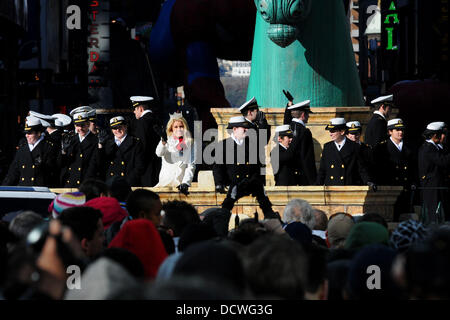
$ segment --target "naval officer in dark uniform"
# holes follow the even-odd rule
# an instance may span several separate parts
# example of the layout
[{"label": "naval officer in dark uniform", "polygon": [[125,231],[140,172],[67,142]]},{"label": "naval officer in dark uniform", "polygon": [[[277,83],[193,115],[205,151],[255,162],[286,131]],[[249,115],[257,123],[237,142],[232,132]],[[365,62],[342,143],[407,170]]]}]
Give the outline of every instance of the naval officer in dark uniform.
[{"label": "naval officer in dark uniform", "polygon": [[[426,222],[431,222],[438,223],[444,220],[450,220],[450,214],[442,209],[448,207],[449,191],[446,187],[446,179],[445,175],[450,169],[450,154],[444,152],[443,148],[439,146],[445,126],[445,122],[433,122],[428,124],[423,135],[426,140],[419,149],[418,156],[418,162],[419,178],[422,194],[422,211],[426,216]],[[446,217],[442,214],[443,211]]]},{"label": "naval officer in dark uniform", "polygon": [[[266,118],[264,112],[260,111],[255,97],[252,98],[239,107],[239,110],[249,124],[247,135],[251,143],[255,142],[258,147],[257,153],[259,158],[262,162],[265,162],[265,147],[269,141],[271,134],[271,130]],[[262,163],[264,167],[266,163]],[[260,176],[263,178],[265,176]],[[265,180],[263,182],[265,185]]]},{"label": "naval officer in dark uniform", "polygon": [[222,204],[222,207],[231,211],[234,206],[234,203],[244,196],[251,195],[256,197],[265,218],[280,218],[272,209],[272,205],[269,199],[265,193],[264,186],[261,177],[261,164],[257,155],[257,147],[251,143],[246,134],[250,124],[243,116],[231,117],[227,128],[232,130],[230,137],[217,143],[215,147],[215,161],[213,165],[213,174],[217,192],[224,192],[225,186],[229,186],[226,198]]},{"label": "naval officer in dark uniform", "polygon": [[63,187],[70,188],[77,188],[85,180],[89,178],[99,178],[99,155],[98,148],[99,144],[98,139],[89,129],[89,121],[87,111],[73,114],[73,122],[75,126],[76,135],[72,136],[64,145],[60,159],[60,164],[62,169],[61,176],[61,180]]},{"label": "naval officer in dark uniform", "polygon": [[405,125],[402,119],[399,118],[388,121],[387,126],[388,133],[390,137],[386,140],[375,146],[374,151],[374,155],[377,166],[376,181],[378,185],[399,186],[404,186],[404,191],[400,194],[394,207],[394,220],[398,221],[399,215],[403,213],[410,213],[412,210],[411,191],[416,189],[418,183],[417,158],[417,151],[404,140]]},{"label": "naval officer in dark uniform", "polygon": [[3,181],[3,185],[16,186],[52,186],[52,172],[56,165],[56,159],[59,148],[46,138],[43,133],[44,129],[40,119],[33,116],[27,117],[24,129],[26,141],[19,146],[14,159],[9,168],[7,175]]},{"label": "naval officer in dark uniform", "polygon": [[300,173],[296,169],[295,148],[292,144],[293,138],[293,134],[290,126],[288,124],[280,126],[277,126],[275,130],[275,137],[277,145],[271,150],[271,163],[276,186],[293,186],[297,185],[297,177]]},{"label": "naval officer in dark uniform", "polygon": [[159,173],[161,169],[161,158],[156,156],[155,151],[164,130],[161,123],[154,113],[152,107],[154,103],[154,99],[152,97],[144,96],[132,96],[130,98],[134,110],[135,118],[137,119],[135,129],[133,133],[135,137],[139,138],[142,143],[144,151],[145,171],[141,178],[141,186],[152,186],[156,185],[159,179]]},{"label": "naval officer in dark uniform", "polygon": [[367,172],[370,178],[370,181],[376,182],[375,176],[377,176],[375,172],[376,168],[374,159],[373,154],[373,148],[369,145],[361,141],[362,126],[359,121],[350,121],[345,123],[347,128],[346,138],[355,142],[360,145],[361,160],[363,161],[363,165],[367,168]]},{"label": "naval officer in dark uniform", "polygon": [[344,118],[333,118],[325,129],[329,130],[332,141],[325,143],[323,149],[317,180],[317,185],[360,185],[367,184],[373,187],[376,185],[369,179],[367,171],[361,159],[360,145],[346,138],[346,123]]},{"label": "naval officer in dark uniform", "polygon": [[132,135],[128,134],[128,126],[123,116],[118,116],[110,119],[110,127],[114,137],[109,139],[100,147],[100,162],[103,166],[104,176],[107,179],[114,177],[124,177],[131,186],[141,186],[141,177],[145,169],[143,145],[140,140]]},{"label": "naval officer in dark uniform", "polygon": [[310,100],[306,100],[293,105],[287,108],[291,111],[292,120],[290,124],[290,127],[293,133],[293,151],[295,151],[296,166],[295,167],[298,174],[296,177],[296,185],[314,185],[317,177],[317,171],[315,162],[314,147],[311,131],[306,126],[310,114],[313,113],[310,108]]},{"label": "naval officer in dark uniform", "polygon": [[378,165],[377,176],[377,183],[380,185],[400,185],[409,188],[413,185],[417,185],[417,161],[416,152],[404,139],[405,125],[401,118],[388,120],[387,131],[388,129],[389,138],[375,146],[374,151],[375,158]]},{"label": "naval officer in dark uniform", "polygon": [[388,138],[387,131],[387,120],[393,107],[393,95],[387,95],[376,98],[370,102],[374,105],[376,110],[373,113],[373,115],[368,124],[366,129],[364,142],[372,147]]},{"label": "naval officer in dark uniform", "polygon": [[[268,123],[264,112],[260,111],[255,97],[253,97],[238,108],[240,112],[241,112],[245,119],[245,120],[249,122],[249,130],[253,129],[257,132],[257,137],[265,137],[266,145],[270,138],[270,126]],[[267,135],[262,136],[262,130],[266,130]]]}]

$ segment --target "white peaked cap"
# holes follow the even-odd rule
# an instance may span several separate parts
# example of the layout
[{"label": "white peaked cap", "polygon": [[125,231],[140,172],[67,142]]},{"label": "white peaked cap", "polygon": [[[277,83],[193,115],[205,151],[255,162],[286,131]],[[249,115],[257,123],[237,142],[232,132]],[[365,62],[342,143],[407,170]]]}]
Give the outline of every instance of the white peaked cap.
[{"label": "white peaked cap", "polygon": [[361,125],[359,121],[349,121],[351,122],[347,122],[346,125],[346,126],[350,128],[361,127]]},{"label": "white peaked cap", "polygon": [[445,126],[445,122],[433,122],[429,124],[428,124],[426,129],[428,130],[437,131],[442,130]]},{"label": "white peaked cap", "polygon": [[145,102],[153,100],[153,97],[147,96],[131,96],[130,99],[131,101],[136,102]]},{"label": "white peaked cap", "polygon": [[110,126],[112,127],[123,124],[125,121],[124,117],[122,116],[117,116],[110,119]]},{"label": "white peaked cap", "polygon": [[29,112],[30,116],[33,116],[40,119],[49,120],[56,120],[54,119],[56,118],[51,115],[47,115],[39,113],[34,111],[31,111]]},{"label": "white peaked cap", "polygon": [[246,101],[243,105],[239,107],[239,111],[241,111],[247,107],[254,105],[258,106],[257,105],[257,102],[255,97],[252,97],[250,100]]},{"label": "white peaked cap", "polygon": [[88,112],[80,112],[73,115],[73,121],[74,123],[78,123],[83,122],[88,120],[89,116],[88,117]]},{"label": "white peaked cap", "polygon": [[346,123],[346,122],[344,118],[334,118],[330,120],[330,124],[335,126],[340,125],[345,125]]},{"label": "white peaked cap", "polygon": [[72,116],[77,113],[83,112],[87,112],[93,110],[93,108],[89,106],[81,106],[79,107],[78,107],[74,109],[69,113],[70,115],[71,116]]},{"label": "white peaked cap", "polygon": [[395,118],[397,119],[392,119],[387,122],[387,126],[393,126],[397,124],[403,124],[403,120],[399,118]]},{"label": "white peaked cap", "polygon": [[42,124],[41,119],[38,118],[34,116],[29,116],[27,117],[26,118],[26,125],[29,127],[37,126]]},{"label": "white peaked cap", "polygon": [[379,103],[386,101],[393,101],[393,94],[389,95],[383,96],[381,96],[371,101],[372,104]]},{"label": "white peaked cap", "polygon": [[309,106],[310,104],[310,100],[307,100],[300,102],[293,105],[287,108],[290,110],[300,108],[305,106]]},{"label": "white peaked cap", "polygon": [[123,116],[117,116],[110,119],[110,124],[121,121],[124,121],[125,120]]},{"label": "white peaked cap", "polygon": [[290,130],[290,125],[286,125],[288,124],[285,125],[277,126],[275,130],[275,132],[283,132],[289,130]]},{"label": "white peaked cap", "polygon": [[41,120],[41,122],[42,126],[46,127],[50,127],[51,125],[51,123],[46,120],[52,121],[56,119],[52,116],[39,113],[35,111],[31,111],[29,112],[30,116],[31,116],[35,117]]},{"label": "white peaked cap", "polygon": [[61,127],[69,125],[72,121],[72,120],[68,115],[57,113],[59,114],[53,114],[52,116],[56,119],[55,121],[55,125]]},{"label": "white peaked cap", "polygon": [[230,124],[235,123],[239,123],[246,122],[245,118],[242,116],[234,116],[236,117],[231,117],[229,121]]}]

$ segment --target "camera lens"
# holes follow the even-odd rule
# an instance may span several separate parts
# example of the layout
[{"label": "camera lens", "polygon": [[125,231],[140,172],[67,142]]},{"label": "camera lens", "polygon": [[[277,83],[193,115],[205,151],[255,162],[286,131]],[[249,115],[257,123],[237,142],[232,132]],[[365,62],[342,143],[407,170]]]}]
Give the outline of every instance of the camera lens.
[{"label": "camera lens", "polygon": [[39,250],[41,249],[48,234],[48,222],[45,222],[40,225],[34,228],[28,235],[26,239],[27,245],[31,246]]}]

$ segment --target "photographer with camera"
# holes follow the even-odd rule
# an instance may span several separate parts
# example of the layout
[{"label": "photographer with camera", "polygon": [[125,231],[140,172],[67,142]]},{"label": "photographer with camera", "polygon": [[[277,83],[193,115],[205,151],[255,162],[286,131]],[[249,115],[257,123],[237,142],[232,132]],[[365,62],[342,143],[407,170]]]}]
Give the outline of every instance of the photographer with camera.
[{"label": "photographer with camera", "polygon": [[88,262],[77,237],[71,228],[62,225],[58,219],[53,219],[49,222],[45,222],[32,229],[26,237],[23,243],[20,241],[10,254],[7,272],[7,280],[5,281],[3,295],[8,300],[62,300],[68,287],[68,280],[69,276],[75,276],[67,270],[72,270],[81,274],[87,265]]}]

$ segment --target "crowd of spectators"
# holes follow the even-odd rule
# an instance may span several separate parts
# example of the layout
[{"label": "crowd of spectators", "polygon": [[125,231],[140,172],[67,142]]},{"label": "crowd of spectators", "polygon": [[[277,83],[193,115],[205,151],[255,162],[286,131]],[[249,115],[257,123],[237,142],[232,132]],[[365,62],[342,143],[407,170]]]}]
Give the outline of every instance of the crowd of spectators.
[{"label": "crowd of spectators", "polygon": [[415,220],[401,221],[391,231],[382,216],[374,212],[357,217],[341,212],[330,215],[313,207],[305,200],[295,199],[287,203],[280,218],[258,220],[258,215],[244,219],[236,219],[236,215],[223,208],[211,208],[200,213],[193,205],[183,201],[170,201],[162,203],[157,193],[144,189],[133,190],[119,180],[109,184],[92,181],[81,186],[78,192],[58,194],[45,214],[28,211],[20,211],[3,217],[0,226],[0,298],[8,300],[24,300],[47,299],[57,300],[164,299],[236,300],[258,299],[335,300],[371,300],[450,299],[450,228],[447,224],[426,226]]}]

